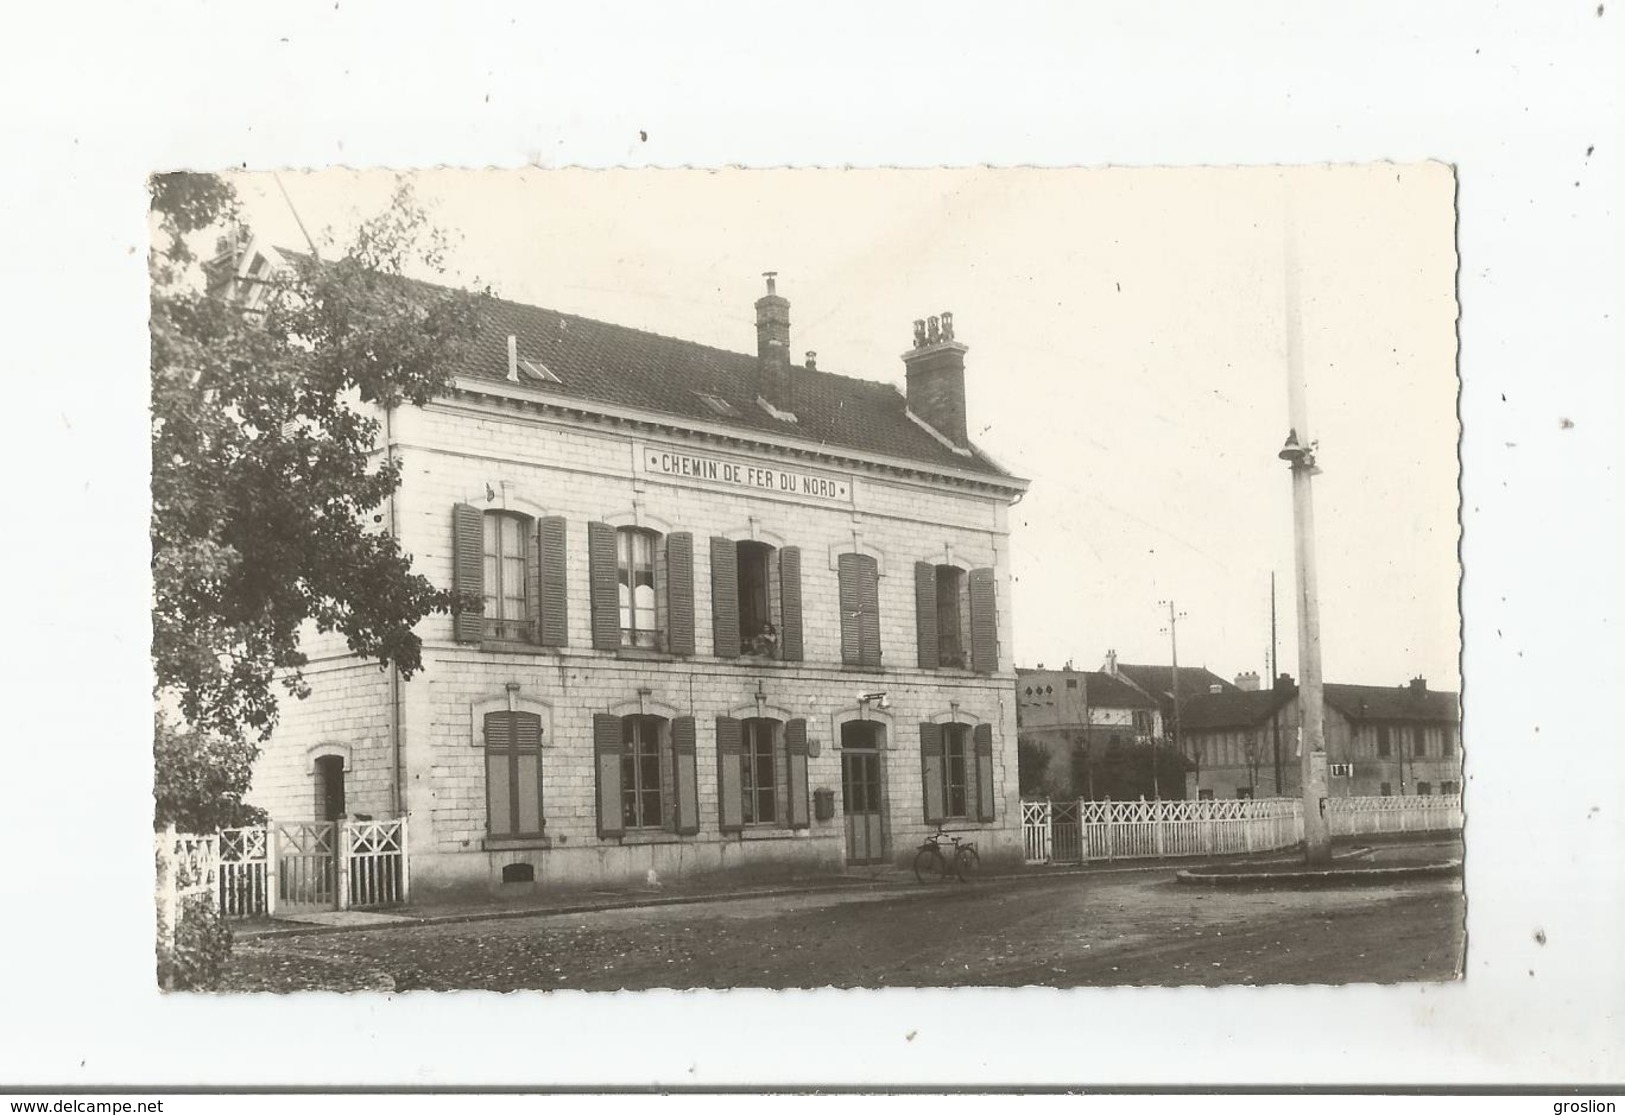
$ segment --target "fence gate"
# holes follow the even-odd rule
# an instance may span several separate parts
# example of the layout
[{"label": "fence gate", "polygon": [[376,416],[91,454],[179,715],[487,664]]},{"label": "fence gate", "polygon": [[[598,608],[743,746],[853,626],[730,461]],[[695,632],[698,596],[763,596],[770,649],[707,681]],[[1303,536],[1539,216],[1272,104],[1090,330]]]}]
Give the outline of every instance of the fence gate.
[{"label": "fence gate", "polygon": [[334,822],[276,822],[271,825],[277,857],[277,897],[276,908],[279,913],[307,913],[338,908],[338,869]]},{"label": "fence gate", "polygon": [[1047,800],[1021,802],[1025,862],[1031,864],[1049,862],[1051,857],[1051,803]]}]

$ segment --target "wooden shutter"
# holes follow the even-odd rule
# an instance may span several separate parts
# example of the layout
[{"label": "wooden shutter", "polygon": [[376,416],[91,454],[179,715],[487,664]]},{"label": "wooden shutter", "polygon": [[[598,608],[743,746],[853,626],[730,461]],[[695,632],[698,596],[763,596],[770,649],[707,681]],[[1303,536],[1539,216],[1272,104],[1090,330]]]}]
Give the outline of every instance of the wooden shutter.
[{"label": "wooden shutter", "polygon": [[671,721],[671,731],[676,789],[675,806],[675,830],[682,835],[693,835],[699,833],[699,816],[697,790],[697,760],[696,725],[694,717],[677,717]]},{"label": "wooden shutter", "polygon": [[595,714],[593,720],[594,747],[598,797],[598,830],[600,838],[624,836],[624,827],[621,777],[623,744],[621,718],[608,714]]},{"label": "wooden shutter", "polygon": [[927,824],[937,824],[943,821],[945,815],[943,773],[943,734],[941,725],[922,721],[919,727],[924,809],[924,819]]},{"label": "wooden shutter", "polygon": [[618,595],[617,544],[617,529],[604,522],[590,522],[588,528],[590,593],[593,647],[602,650],[615,650],[621,645]]},{"label": "wooden shutter", "polygon": [[780,629],[780,658],[786,661],[802,661],[804,656],[801,569],[801,552],[799,547],[788,546],[780,549],[779,558],[781,631]]},{"label": "wooden shutter", "polygon": [[734,542],[725,538],[712,537],[710,546],[714,652],[718,657],[737,658],[741,653],[738,607],[737,550]]},{"label": "wooden shutter", "polygon": [[859,587],[861,606],[860,629],[860,665],[876,667],[881,666],[880,621],[878,603],[878,565],[875,558],[860,554]]},{"label": "wooden shutter", "polygon": [[975,761],[975,779],[976,815],[981,822],[990,822],[995,819],[996,805],[994,781],[992,726],[986,723],[974,725],[973,734]]},{"label": "wooden shutter", "polygon": [[881,659],[878,601],[878,565],[872,556],[852,552],[838,554],[837,565],[839,582],[838,603],[840,608],[843,664],[879,667]]},{"label": "wooden shutter", "polygon": [[667,618],[668,648],[674,654],[693,655],[695,651],[694,587],[693,580],[693,535],[689,532],[673,532],[666,537]]},{"label": "wooden shutter", "polygon": [[920,668],[936,668],[940,663],[939,639],[937,617],[937,574],[935,565],[928,562],[916,562],[915,567],[915,585],[917,621],[918,664]]},{"label": "wooden shutter", "polygon": [[536,642],[546,646],[567,646],[568,639],[567,524],[562,516],[549,516],[541,519],[538,525],[537,568],[538,593],[531,598],[536,602]]},{"label": "wooden shutter", "polygon": [[460,601],[454,609],[454,637],[457,642],[482,642],[484,632],[483,607],[483,573],[484,555],[483,512],[473,504],[454,504],[453,541],[453,588],[457,594],[470,598],[468,603]]},{"label": "wooden shutter", "polygon": [[716,737],[718,764],[719,830],[725,833],[739,831],[743,828],[742,809],[742,775],[741,766],[742,744],[742,726],[739,720],[728,717],[718,717],[716,721]]},{"label": "wooden shutter", "polygon": [[808,780],[808,752],[807,725],[805,719],[796,718],[788,721],[785,726],[786,768],[788,783],[789,825],[794,829],[810,827]]},{"label": "wooden shutter", "polygon": [[971,666],[977,672],[988,674],[997,672],[999,665],[998,642],[998,629],[994,570],[990,568],[970,570],[969,577],[971,644]]}]

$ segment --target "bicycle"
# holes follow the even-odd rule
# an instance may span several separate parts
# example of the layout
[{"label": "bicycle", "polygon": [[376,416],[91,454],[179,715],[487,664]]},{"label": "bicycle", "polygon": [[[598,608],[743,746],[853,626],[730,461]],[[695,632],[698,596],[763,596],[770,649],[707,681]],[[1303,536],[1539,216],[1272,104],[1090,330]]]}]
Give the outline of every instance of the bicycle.
[{"label": "bicycle", "polygon": [[[937,879],[947,880],[951,875],[967,883],[979,871],[979,855],[975,843],[946,832],[939,826],[937,832],[925,838],[917,851],[913,865],[917,881],[924,884],[933,873]],[[944,844],[951,845],[951,852],[944,850]]]}]

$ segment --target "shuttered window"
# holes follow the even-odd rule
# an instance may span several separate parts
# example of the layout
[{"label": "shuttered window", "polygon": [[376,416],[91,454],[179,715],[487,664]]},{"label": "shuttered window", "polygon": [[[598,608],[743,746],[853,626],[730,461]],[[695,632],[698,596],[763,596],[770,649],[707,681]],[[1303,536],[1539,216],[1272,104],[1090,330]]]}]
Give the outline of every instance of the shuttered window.
[{"label": "shuttered window", "polygon": [[519,641],[528,637],[527,573],[529,542],[527,535],[528,518],[506,513],[488,512],[483,515],[482,569],[485,637],[497,640]]},{"label": "shuttered window", "polygon": [[533,712],[488,712],[483,720],[486,764],[487,801],[487,829],[490,836],[498,838],[538,837],[544,833],[542,782],[543,775],[541,718]]},{"label": "shuttered window", "polygon": [[659,645],[655,561],[655,534],[647,531],[625,528],[617,532],[617,596],[621,644],[627,646],[655,648]]},{"label": "shuttered window", "polygon": [[992,725],[983,723],[975,726],[973,730],[974,760],[974,809],[977,820],[985,823],[994,821],[996,813],[995,777],[993,755]]},{"label": "shuttered window", "polygon": [[970,783],[969,776],[973,755],[969,743],[967,726],[958,724],[942,725],[942,764],[944,816],[950,818],[965,818],[969,815]]},{"label": "shuttered window", "polygon": [[667,649],[674,654],[691,655],[695,653],[694,586],[693,581],[693,535],[688,532],[673,532],[666,537]]},{"label": "shuttered window", "polygon": [[625,829],[660,829],[665,823],[662,796],[662,739],[664,723],[659,717],[636,715],[622,718],[622,748],[620,786],[622,801],[622,822]]},{"label": "shuttered window", "polygon": [[745,824],[770,824],[777,821],[775,763],[775,739],[777,722],[766,718],[753,718],[742,721],[742,749],[740,757],[742,806],[742,819]]},{"label": "shuttered window", "polygon": [[787,822],[791,828],[802,829],[810,826],[808,783],[808,743],[806,720],[797,718],[785,723],[785,754],[786,790],[788,810]]},{"label": "shuttered window", "polygon": [[562,516],[548,516],[539,521],[537,535],[537,590],[538,608],[536,642],[546,646],[567,646],[568,639],[567,524]]},{"label": "shuttered window", "polygon": [[484,595],[483,562],[483,512],[472,504],[455,504],[453,511],[453,588],[458,597],[453,610],[455,639],[459,642],[481,642],[484,634],[484,623],[481,613]]},{"label": "shuttered window", "polygon": [[878,601],[878,564],[873,556],[852,552],[839,554],[837,562],[842,658],[844,664],[873,667],[881,666],[880,627]]},{"label": "shuttered window", "polygon": [[927,824],[938,824],[944,820],[943,729],[941,725],[929,722],[923,722],[919,724],[924,819]]},{"label": "shuttered window", "polygon": [[784,546],[779,551],[780,621],[780,658],[787,661],[803,661],[803,621],[801,571],[801,552],[798,547]]}]

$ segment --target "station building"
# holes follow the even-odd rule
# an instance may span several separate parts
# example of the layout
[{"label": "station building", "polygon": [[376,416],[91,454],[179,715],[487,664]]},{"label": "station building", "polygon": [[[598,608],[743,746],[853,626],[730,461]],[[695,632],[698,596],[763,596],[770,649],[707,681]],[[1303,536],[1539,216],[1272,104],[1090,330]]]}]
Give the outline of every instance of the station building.
[{"label": "station building", "polygon": [[453,390],[427,405],[383,414],[385,451],[404,468],[386,520],[422,575],[483,600],[483,608],[423,620],[424,670],[408,681],[321,638],[307,640],[309,698],[284,702],[279,725],[257,766],[251,798],[278,820],[406,815],[413,892],[581,885],[716,871],[798,873],[905,861],[936,827],[969,831],[987,862],[1021,857],[1008,545],[1010,508],[1026,488],[966,436],[965,353],[949,314],[917,321],[903,360],[907,390],[791,362],[789,305],[770,276],[755,309],[756,352],[738,353],[513,302],[495,301],[486,330],[456,370]]}]

